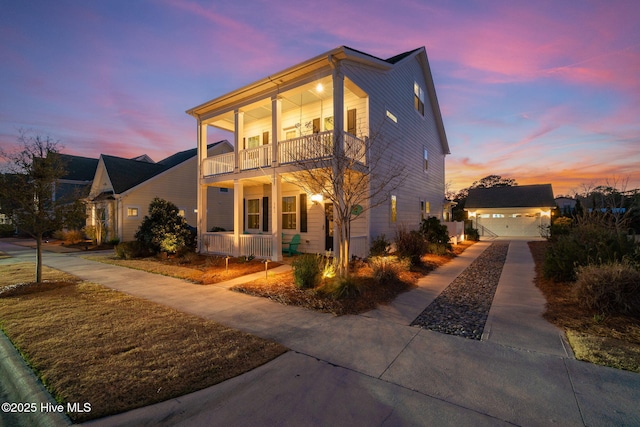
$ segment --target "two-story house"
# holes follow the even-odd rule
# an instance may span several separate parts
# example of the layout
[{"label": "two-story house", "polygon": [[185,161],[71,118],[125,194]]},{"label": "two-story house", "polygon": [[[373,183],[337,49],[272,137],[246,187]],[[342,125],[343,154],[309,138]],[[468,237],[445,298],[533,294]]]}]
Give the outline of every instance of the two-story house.
[{"label": "two-story house", "polygon": [[[282,242],[300,234],[300,252],[320,253],[336,249],[336,225],[334,221],[334,206],[321,194],[306,193],[300,185],[302,161],[325,154],[329,165],[338,148],[356,160],[357,169],[369,171],[372,180],[398,163],[368,162],[372,138],[382,138],[391,145],[390,156],[401,160],[406,178],[402,185],[386,195],[386,203],[374,206],[355,205],[351,234],[350,255],[367,256],[370,240],[384,233],[391,240],[400,225],[414,230],[425,216],[443,217],[445,155],[450,153],[425,48],[419,48],[385,60],[342,46],[221,96],[187,111],[197,120],[198,174],[198,216],[199,250],[203,252],[236,255],[251,255],[278,260],[281,256]],[[233,189],[234,228],[232,232],[209,233],[206,213],[208,187]],[[233,132],[234,151],[216,156],[206,155],[207,131],[211,127]]]}]

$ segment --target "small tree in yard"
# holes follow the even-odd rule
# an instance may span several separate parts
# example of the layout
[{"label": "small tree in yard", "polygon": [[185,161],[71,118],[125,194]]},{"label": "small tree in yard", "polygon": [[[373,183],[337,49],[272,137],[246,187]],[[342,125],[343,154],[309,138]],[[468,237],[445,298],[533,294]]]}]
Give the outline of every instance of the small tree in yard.
[{"label": "small tree in yard", "polygon": [[36,240],[36,282],[42,282],[42,241],[45,234],[58,230],[68,223],[77,221],[79,211],[84,211],[84,206],[69,202],[71,200],[54,199],[54,190],[56,182],[66,174],[65,165],[59,153],[59,142],[48,136],[35,135],[21,130],[18,140],[21,146],[16,152],[0,151],[0,156],[6,160],[6,173],[0,175],[0,210],[9,217],[19,230],[28,234]]},{"label": "small tree in yard", "polygon": [[151,202],[149,206],[149,215],[145,216],[140,226],[135,235],[136,240],[138,241],[152,253],[174,253],[195,248],[195,235],[190,229],[184,217],[180,216],[178,207],[174,204],[168,201],[156,197]]},{"label": "small tree in yard", "polygon": [[390,149],[390,142],[380,134],[360,139],[340,132],[338,137],[328,138],[319,135],[316,142],[305,147],[303,151],[287,153],[299,172],[292,182],[308,193],[320,194],[333,203],[334,213],[333,219],[337,228],[338,248],[337,254],[338,264],[337,276],[342,277],[348,276],[349,252],[351,233],[351,222],[363,213],[388,201],[391,192],[401,186],[406,178],[405,166],[401,161],[395,159]]}]

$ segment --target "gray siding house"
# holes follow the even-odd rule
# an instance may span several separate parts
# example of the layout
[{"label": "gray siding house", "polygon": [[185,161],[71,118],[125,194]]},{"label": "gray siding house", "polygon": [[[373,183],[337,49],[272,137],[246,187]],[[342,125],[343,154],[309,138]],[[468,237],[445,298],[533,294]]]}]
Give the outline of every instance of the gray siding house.
[{"label": "gray siding house", "polygon": [[[367,256],[370,240],[382,234],[392,239],[398,227],[417,228],[422,218],[430,215],[443,219],[445,156],[450,153],[426,51],[420,48],[384,59],[342,46],[188,110],[197,121],[199,163],[198,176],[198,223],[200,251],[219,254],[252,255],[276,260],[281,258],[282,243],[298,233],[301,237],[300,252],[322,253],[336,249],[336,226],[332,220],[335,207],[319,194],[308,194],[301,190],[299,163],[292,161],[318,152],[318,146],[327,147],[327,153],[333,152],[337,141],[355,152],[366,149],[369,138],[383,138],[390,144],[393,157],[401,160],[408,178],[401,187],[388,195],[388,204],[368,208],[352,222],[350,255]],[[206,216],[207,188],[212,186],[233,189],[234,228],[232,232],[206,232],[211,228]],[[234,152],[215,156],[206,155],[207,133],[209,127],[231,131],[234,136]],[[372,178],[393,164],[383,159],[371,173]],[[365,159],[376,153],[367,153],[358,158],[358,168],[372,168]]]}]

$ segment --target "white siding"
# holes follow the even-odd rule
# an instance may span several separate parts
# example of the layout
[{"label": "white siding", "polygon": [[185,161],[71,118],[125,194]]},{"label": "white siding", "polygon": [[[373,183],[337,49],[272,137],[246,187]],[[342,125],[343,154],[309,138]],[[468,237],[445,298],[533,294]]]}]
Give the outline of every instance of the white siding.
[{"label": "white siding", "polygon": [[[427,86],[421,64],[416,58],[410,58],[396,65],[392,71],[384,73],[354,64],[344,64],[343,69],[348,78],[369,94],[369,103],[372,138],[380,138],[383,143],[391,143],[393,148],[386,153],[394,157],[387,156],[386,168],[400,159],[405,166],[408,178],[400,188],[393,192],[397,197],[397,223],[390,224],[390,202],[373,209],[370,216],[370,237],[374,238],[383,233],[391,240],[394,236],[398,225],[403,224],[410,229],[417,228],[421,219],[420,200],[430,203],[430,215],[441,218],[444,195],[444,167],[445,155],[436,125],[428,95],[425,95],[425,113],[423,117],[414,107],[413,90],[415,81],[426,91]],[[423,169],[423,152],[426,147],[429,155],[429,167],[427,173]],[[387,109],[397,117],[397,124],[386,118]]]}]

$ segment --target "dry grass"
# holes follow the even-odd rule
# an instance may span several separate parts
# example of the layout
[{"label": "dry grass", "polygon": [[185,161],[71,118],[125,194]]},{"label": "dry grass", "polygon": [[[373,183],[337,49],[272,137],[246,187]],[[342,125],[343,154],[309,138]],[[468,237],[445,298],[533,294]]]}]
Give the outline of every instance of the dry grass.
[{"label": "dry grass", "polygon": [[544,316],[547,320],[564,329],[577,359],[597,364],[633,371],[640,372],[640,319],[621,315],[603,315],[597,312],[582,308],[578,304],[572,283],[558,283],[544,278],[542,274],[542,265],[547,242],[530,242],[529,246],[536,264],[536,285],[541,289],[547,300],[547,310]]},{"label": "dry grass", "polygon": [[[184,258],[173,258],[163,259],[156,257],[129,260],[119,259],[112,256],[87,256],[86,258],[91,260],[173,277],[204,285],[213,284],[232,279],[248,274],[264,271],[265,267],[263,260],[254,259],[248,262],[243,258],[229,258],[228,269],[224,257],[206,256],[192,254]],[[268,269],[274,268],[282,264],[275,262],[268,262]]]},{"label": "dry grass", "polygon": [[[117,413],[180,396],[215,384],[264,364],[287,350],[281,345],[187,314],[90,283],[71,282],[68,286],[19,296],[0,297],[0,325],[59,402],[89,402],[92,408],[90,413],[68,414],[76,422]],[[2,266],[5,275],[11,266]]]},{"label": "dry grass", "polygon": [[300,289],[295,286],[292,272],[269,276],[270,277],[235,286],[232,290],[256,296],[261,296],[286,305],[293,305],[338,315],[353,314],[358,314],[374,309],[381,304],[388,304],[400,294],[415,287],[417,280],[436,268],[448,262],[474,243],[465,242],[455,246],[453,254],[441,256],[433,255],[427,255],[423,257],[423,265],[408,272],[401,273],[399,280],[388,283],[378,284],[372,279],[373,273],[367,264],[361,262],[354,265],[351,272],[351,276],[359,291],[359,295],[349,296],[337,299],[327,295],[323,291],[322,286],[312,289]]}]

